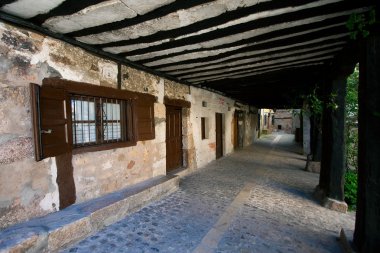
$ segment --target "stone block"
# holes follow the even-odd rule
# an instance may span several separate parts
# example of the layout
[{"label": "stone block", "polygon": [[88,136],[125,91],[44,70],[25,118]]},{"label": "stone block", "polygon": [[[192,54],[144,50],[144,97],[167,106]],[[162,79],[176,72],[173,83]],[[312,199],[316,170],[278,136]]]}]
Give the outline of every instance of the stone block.
[{"label": "stone block", "polygon": [[114,223],[118,221],[123,218],[127,213],[128,215],[129,206],[129,202],[125,200],[121,200],[121,201],[116,202],[98,210],[94,211],[90,216],[90,220],[92,228],[93,231],[97,231],[103,228],[104,227]]},{"label": "stone block", "polygon": [[166,118],[166,108],[164,104],[156,103],[154,103],[154,116],[157,118]]},{"label": "stone block", "polygon": [[318,173],[318,174],[320,173],[320,169],[321,163],[319,162],[312,161],[308,161],[306,165],[306,166],[305,170],[313,173]]},{"label": "stone block", "polygon": [[47,242],[46,237],[47,236],[43,237],[37,235],[33,235],[35,236],[32,236],[21,243],[12,248],[7,250],[7,252],[11,253],[28,252],[46,252],[47,246]]},{"label": "stone block", "polygon": [[55,251],[67,245],[71,244],[84,238],[89,235],[92,231],[91,227],[90,218],[88,217],[84,217],[69,224],[65,224],[49,232],[48,239],[48,251]]},{"label": "stone block", "polygon": [[164,82],[165,88],[165,96],[168,96],[166,97],[176,99],[180,99],[184,100],[190,93],[190,91],[189,86],[177,83],[169,80],[165,80],[165,84]]},{"label": "stone block", "polygon": [[165,175],[166,173],[166,159],[162,159],[158,161],[156,161],[153,165],[153,177],[158,176]]},{"label": "stone block", "polygon": [[21,227],[17,227],[13,229],[6,229],[1,232],[0,243],[0,252],[9,252],[13,253],[24,252],[44,252],[47,248],[47,234],[46,229],[40,226],[36,227],[32,225],[32,226]]},{"label": "stone block", "polygon": [[323,202],[323,206],[329,209],[343,213],[346,213],[348,209],[348,208],[347,204],[343,201],[339,201],[334,199],[328,198],[326,197]]}]

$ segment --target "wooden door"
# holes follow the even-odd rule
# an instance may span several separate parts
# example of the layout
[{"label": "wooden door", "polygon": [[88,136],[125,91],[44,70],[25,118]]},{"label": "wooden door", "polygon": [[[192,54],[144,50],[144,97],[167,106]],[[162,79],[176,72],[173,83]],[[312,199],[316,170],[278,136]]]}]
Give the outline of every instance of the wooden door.
[{"label": "wooden door", "polygon": [[223,156],[223,144],[222,127],[222,114],[218,113],[216,113],[216,159],[217,159]]},{"label": "wooden door", "polygon": [[166,109],[166,164],[167,172],[174,170],[182,166],[182,125],[181,108],[177,107],[167,106]]}]

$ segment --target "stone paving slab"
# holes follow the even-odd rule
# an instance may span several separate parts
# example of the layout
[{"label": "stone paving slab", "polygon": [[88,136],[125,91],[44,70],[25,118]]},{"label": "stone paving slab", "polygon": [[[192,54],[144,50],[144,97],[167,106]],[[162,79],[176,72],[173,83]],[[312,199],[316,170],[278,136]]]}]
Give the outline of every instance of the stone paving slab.
[{"label": "stone paving slab", "polygon": [[175,176],[160,176],[124,189],[95,199],[90,201],[70,206],[64,210],[9,227],[9,228],[0,231],[0,252],[54,252],[63,247],[86,237],[102,228],[115,222],[123,218],[128,214],[140,208],[151,201],[167,195],[178,189],[179,181],[179,177]]},{"label": "stone paving slab", "polygon": [[84,240],[61,252],[171,252],[179,253],[194,252],[245,252],[341,252],[340,246],[337,240],[341,227],[351,231],[354,226],[354,213],[343,214],[321,207],[312,197],[313,190],[318,183],[319,175],[304,171],[306,157],[299,155],[300,149],[294,144],[292,135],[278,135],[274,134],[257,142],[252,146],[236,152],[228,157],[222,158],[180,180],[180,189],[164,199],[151,204]]}]

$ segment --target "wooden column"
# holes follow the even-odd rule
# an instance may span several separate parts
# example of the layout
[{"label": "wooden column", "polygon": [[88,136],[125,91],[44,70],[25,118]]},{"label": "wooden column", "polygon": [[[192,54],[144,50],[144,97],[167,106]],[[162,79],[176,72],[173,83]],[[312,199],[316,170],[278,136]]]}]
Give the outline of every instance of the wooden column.
[{"label": "wooden column", "polygon": [[320,176],[319,180],[319,184],[317,188],[318,198],[322,201],[327,194],[329,185],[329,181],[330,163],[332,150],[330,145],[332,132],[331,129],[331,117],[329,117],[330,112],[327,108],[326,102],[328,99],[329,93],[330,95],[332,90],[331,87],[331,82],[326,80],[323,86],[323,98],[324,102],[323,106],[322,123],[322,144],[321,165]]},{"label": "wooden column", "polygon": [[380,77],[379,73],[380,69],[380,35],[379,31],[373,31],[365,42],[361,53],[360,70],[359,99],[359,150],[358,161],[359,167],[358,190],[358,199],[356,217],[356,221],[354,237],[354,241],[360,252],[377,252],[380,248],[380,135]]},{"label": "wooden column", "polygon": [[345,104],[347,77],[351,74],[354,68],[355,64],[347,64],[338,66],[334,70],[335,74],[325,88],[322,134],[322,157],[320,179],[319,184],[320,196],[325,207],[342,212],[347,212],[347,205],[344,201],[344,178],[346,166],[345,163],[345,154]]}]

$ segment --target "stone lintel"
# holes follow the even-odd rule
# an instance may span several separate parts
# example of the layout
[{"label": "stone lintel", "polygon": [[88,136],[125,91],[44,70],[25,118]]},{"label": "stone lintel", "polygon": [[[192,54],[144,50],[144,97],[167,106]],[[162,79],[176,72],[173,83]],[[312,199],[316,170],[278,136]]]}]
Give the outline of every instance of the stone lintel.
[{"label": "stone lintel", "polygon": [[329,209],[343,213],[346,213],[348,209],[346,202],[337,200],[331,198],[325,197],[323,201],[323,206]]}]

